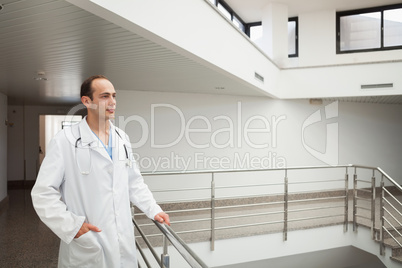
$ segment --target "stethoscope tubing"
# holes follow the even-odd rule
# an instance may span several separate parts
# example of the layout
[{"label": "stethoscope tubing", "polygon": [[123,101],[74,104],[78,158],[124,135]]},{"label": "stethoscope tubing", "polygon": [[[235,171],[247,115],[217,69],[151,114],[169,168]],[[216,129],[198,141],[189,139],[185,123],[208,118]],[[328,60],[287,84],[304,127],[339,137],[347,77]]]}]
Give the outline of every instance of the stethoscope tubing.
[{"label": "stethoscope tubing", "polygon": [[[78,159],[77,155],[78,143],[81,139],[81,137],[80,137],[76,139],[75,146],[75,157],[77,166],[82,175],[89,175],[91,171],[92,167],[91,155],[89,151],[89,167],[88,171],[82,170],[81,170]],[[132,166],[131,160],[129,158],[128,151],[125,143],[123,145],[125,152],[127,162],[126,165],[130,167]],[[120,134],[117,130],[115,130],[118,136],[124,141]],[[90,144],[88,144],[88,149],[91,149]],[[84,148],[83,146],[82,148]]]}]

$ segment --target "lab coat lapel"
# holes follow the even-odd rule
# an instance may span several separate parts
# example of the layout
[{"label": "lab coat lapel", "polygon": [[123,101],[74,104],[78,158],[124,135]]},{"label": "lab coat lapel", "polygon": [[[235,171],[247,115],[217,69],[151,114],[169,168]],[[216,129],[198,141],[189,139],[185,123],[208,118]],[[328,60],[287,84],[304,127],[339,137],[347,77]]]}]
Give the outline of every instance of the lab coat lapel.
[{"label": "lab coat lapel", "polygon": [[[111,125],[112,141],[113,147],[112,151],[113,161],[115,163],[125,161],[127,160],[127,158],[124,147],[125,142],[124,139],[126,137],[122,136],[125,134],[121,132],[123,131],[116,130],[116,128],[112,123]],[[119,132],[119,134],[116,133]],[[120,137],[119,135],[120,133]]]},{"label": "lab coat lapel", "polygon": [[85,146],[89,145],[92,149],[94,151],[98,153],[110,161],[111,161],[110,157],[99,139],[92,131],[87,123],[86,118],[86,116],[82,121],[79,127],[80,127],[81,141],[83,146]]}]

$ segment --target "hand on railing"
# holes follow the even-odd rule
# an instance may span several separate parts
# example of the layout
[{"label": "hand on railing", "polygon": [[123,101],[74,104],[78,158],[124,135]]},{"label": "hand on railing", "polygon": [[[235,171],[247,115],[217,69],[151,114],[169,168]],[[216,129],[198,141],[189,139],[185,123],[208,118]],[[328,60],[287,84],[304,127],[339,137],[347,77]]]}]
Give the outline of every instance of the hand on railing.
[{"label": "hand on railing", "polygon": [[164,223],[170,226],[170,221],[169,216],[168,214],[164,212],[161,212],[156,215],[155,214],[154,220],[160,223]]},{"label": "hand on railing", "polygon": [[197,255],[170,227],[159,223],[160,222],[154,221],[155,224],[159,229],[162,233],[170,242],[177,250],[180,254],[187,262],[193,268],[208,268],[208,267]]}]

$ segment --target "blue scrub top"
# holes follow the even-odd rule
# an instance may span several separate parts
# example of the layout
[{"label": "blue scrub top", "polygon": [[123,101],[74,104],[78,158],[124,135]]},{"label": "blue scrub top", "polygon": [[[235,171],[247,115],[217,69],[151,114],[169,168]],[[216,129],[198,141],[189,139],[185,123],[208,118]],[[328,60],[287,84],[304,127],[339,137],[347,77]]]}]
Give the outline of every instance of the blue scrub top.
[{"label": "blue scrub top", "polygon": [[109,135],[108,146],[105,146],[104,144],[95,133],[91,130],[99,140],[102,144],[105,149],[112,160],[112,136],[110,131],[112,130],[109,130]]}]

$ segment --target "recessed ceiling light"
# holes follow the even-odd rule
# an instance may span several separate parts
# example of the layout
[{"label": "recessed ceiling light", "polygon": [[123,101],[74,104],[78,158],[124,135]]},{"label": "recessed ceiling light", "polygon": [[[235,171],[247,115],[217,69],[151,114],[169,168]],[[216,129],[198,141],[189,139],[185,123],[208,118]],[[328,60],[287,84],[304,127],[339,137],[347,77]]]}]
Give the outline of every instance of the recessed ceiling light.
[{"label": "recessed ceiling light", "polygon": [[46,81],[48,80],[45,76],[44,78],[45,72],[46,71],[37,71],[37,77],[32,78],[37,81]]}]

